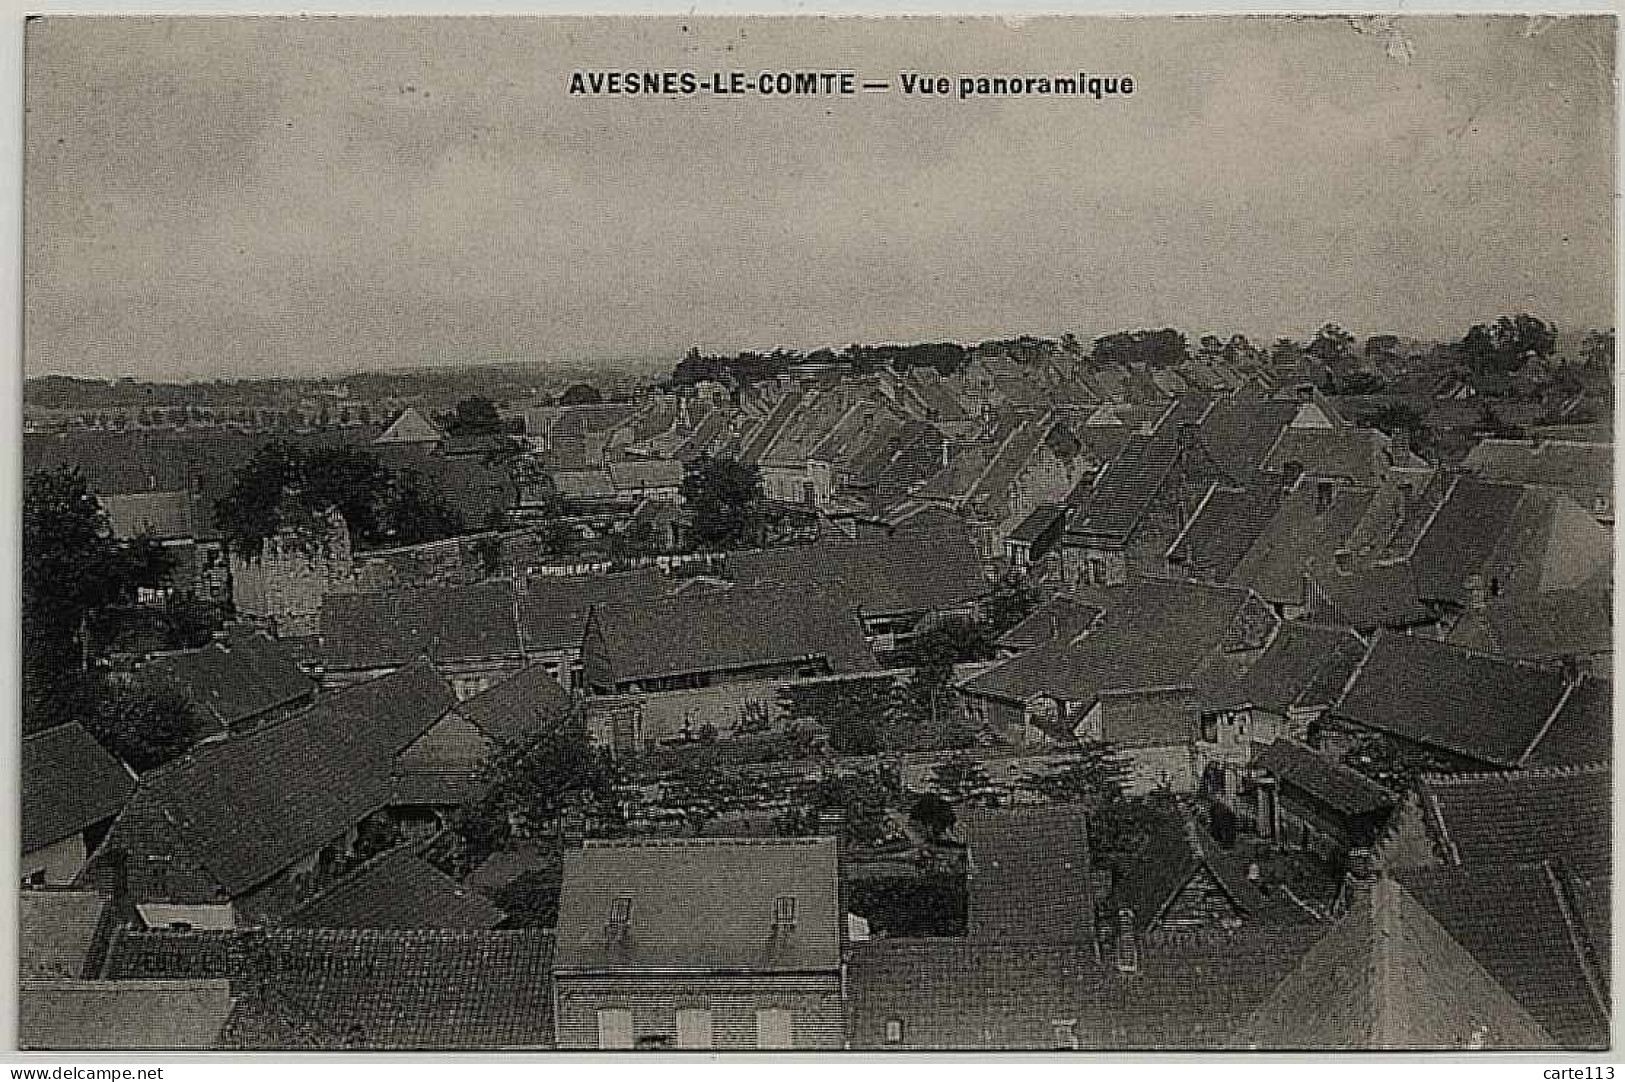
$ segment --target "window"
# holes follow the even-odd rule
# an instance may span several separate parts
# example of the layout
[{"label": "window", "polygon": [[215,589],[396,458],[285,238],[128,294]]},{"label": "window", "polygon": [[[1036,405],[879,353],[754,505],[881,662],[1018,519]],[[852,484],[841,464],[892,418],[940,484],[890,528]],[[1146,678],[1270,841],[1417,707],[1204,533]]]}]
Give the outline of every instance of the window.
[{"label": "window", "polygon": [[1076,1019],[1052,1020],[1054,1036],[1054,1048],[1062,1050],[1078,1050],[1080,1045],[1076,1030]]},{"label": "window", "polygon": [[621,896],[614,899],[611,904],[609,918],[611,923],[622,924],[629,924],[630,918],[632,901],[630,897]]},{"label": "window", "polygon": [[705,1009],[681,1009],[676,1012],[677,1031],[676,1046],[680,1049],[709,1049],[713,1047],[712,1024],[711,1010]]},{"label": "window", "polygon": [[774,925],[775,931],[789,931],[794,929],[796,922],[796,900],[794,896],[780,896],[775,899],[773,914]]},{"label": "window", "polygon": [[792,1014],[788,1009],[773,1008],[757,1010],[756,1014],[757,1044],[758,1049],[788,1049],[793,1047],[792,1036]]},{"label": "window", "polygon": [[631,1010],[623,1009],[600,1009],[597,1013],[599,1049],[630,1049],[634,1047]]},{"label": "window", "polygon": [[903,1023],[901,1019],[890,1019],[886,1022],[885,1039],[886,1043],[890,1045],[902,1044],[903,1038]]}]

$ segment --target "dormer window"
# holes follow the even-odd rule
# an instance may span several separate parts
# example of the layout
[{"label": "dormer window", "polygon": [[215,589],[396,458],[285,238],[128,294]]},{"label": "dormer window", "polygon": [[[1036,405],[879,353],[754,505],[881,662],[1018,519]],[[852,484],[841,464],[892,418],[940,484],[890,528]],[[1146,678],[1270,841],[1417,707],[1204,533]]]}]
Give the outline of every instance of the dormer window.
[{"label": "dormer window", "polygon": [[794,896],[780,896],[775,899],[773,911],[774,932],[787,932],[795,929],[796,919],[796,900]]}]

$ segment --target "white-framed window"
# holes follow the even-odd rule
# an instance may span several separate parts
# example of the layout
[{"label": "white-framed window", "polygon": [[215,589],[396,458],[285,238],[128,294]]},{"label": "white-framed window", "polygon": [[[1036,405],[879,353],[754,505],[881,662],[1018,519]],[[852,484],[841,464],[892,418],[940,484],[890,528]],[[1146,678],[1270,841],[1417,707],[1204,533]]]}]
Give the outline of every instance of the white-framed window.
[{"label": "white-framed window", "polygon": [[597,1011],[598,1043],[599,1049],[630,1049],[634,1047],[632,1013],[627,1009],[601,1009]]},{"label": "white-framed window", "polygon": [[757,1047],[761,1049],[789,1049],[793,1047],[793,1019],[791,1010],[779,1008],[759,1009],[756,1013]]},{"label": "white-framed window", "polygon": [[888,1045],[897,1045],[903,1043],[904,1025],[900,1018],[887,1019],[885,1033],[885,1040]]},{"label": "white-framed window", "polygon": [[712,1013],[709,1009],[689,1008],[676,1011],[677,1049],[709,1049],[713,1047],[712,1021]]}]

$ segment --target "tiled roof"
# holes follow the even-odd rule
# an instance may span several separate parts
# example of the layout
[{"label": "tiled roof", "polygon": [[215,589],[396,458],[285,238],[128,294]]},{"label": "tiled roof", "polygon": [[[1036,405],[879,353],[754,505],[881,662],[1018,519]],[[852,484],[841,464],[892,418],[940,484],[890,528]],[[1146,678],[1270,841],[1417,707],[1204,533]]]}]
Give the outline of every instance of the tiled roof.
[{"label": "tiled roof", "polygon": [[1475,446],[1462,463],[1463,468],[1487,480],[1550,486],[1588,495],[1611,496],[1614,448],[1611,443],[1558,440],[1519,440],[1485,439]]},{"label": "tiled roof", "polygon": [[1197,437],[1211,460],[1238,482],[1248,481],[1264,464],[1266,455],[1296,414],[1298,403],[1268,398],[1221,399],[1203,420],[1197,432]]},{"label": "tiled roof", "polygon": [[1265,459],[1265,467],[1279,471],[1291,463],[1297,463],[1308,476],[1340,478],[1369,483],[1379,481],[1388,467],[1396,464],[1389,452],[1389,437],[1379,430],[1372,428],[1338,427],[1329,429],[1289,427],[1283,431]]},{"label": "tiled roof", "polygon": [[493,928],[505,918],[479,891],[463,886],[417,856],[409,843],[377,856],[283,917],[281,923],[287,927],[336,928],[485,930]]},{"label": "tiled roof", "polygon": [[20,766],[21,848],[25,854],[82,831],[117,814],[137,787],[131,773],[75,721],[23,738]]},{"label": "tiled roof", "polygon": [[1306,481],[1286,496],[1274,518],[1234,569],[1232,581],[1252,588],[1267,600],[1278,603],[1305,604],[1305,566],[1311,562],[1330,569],[1335,554],[1363,518],[1376,490],[1339,487],[1332,493],[1329,506],[1319,506],[1320,495],[1315,484]]},{"label": "tiled roof", "polygon": [[456,710],[495,741],[522,740],[555,723],[570,711],[572,704],[570,696],[540,663],[531,666],[458,705]]},{"label": "tiled roof", "polygon": [[1576,766],[1610,761],[1612,753],[1612,709],[1613,697],[1611,681],[1586,676],[1572,690],[1552,723],[1522,764],[1527,767]]},{"label": "tiled roof", "polygon": [[107,515],[115,537],[127,539],[143,536],[160,541],[194,537],[192,493],[188,490],[173,492],[134,493],[99,496],[99,502]]},{"label": "tiled roof", "polygon": [[378,444],[411,443],[436,443],[442,439],[443,435],[437,427],[423,416],[415,407],[408,407],[393,420],[385,431],[373,441]]},{"label": "tiled roof", "polygon": [[[850,1041],[853,1049],[1051,1050],[1063,1046],[1069,1030],[1083,1049],[1149,1050],[1206,1049],[1228,1045],[1239,1023],[1264,1000],[1321,933],[1314,926],[1285,929],[1250,929],[1231,934],[1146,937],[1140,947],[1137,971],[1128,974],[1096,961],[1091,946],[1010,944],[969,939],[881,940],[853,948],[848,970]],[[887,1025],[901,1022],[901,1042],[887,1044]]]},{"label": "tiled roof", "polygon": [[[551,980],[553,936],[549,930],[480,931],[274,928],[263,931],[173,931],[127,932],[119,937],[112,954],[115,978],[229,977],[234,987],[246,991],[265,980],[279,999],[314,1024],[324,1039],[331,1033],[344,1046],[376,1050],[543,1048],[552,1046]],[[234,1047],[253,1047],[252,1034],[227,1034]]]},{"label": "tiled roof", "polygon": [[685,471],[682,463],[674,460],[655,459],[651,460],[626,460],[610,462],[607,467],[613,487],[617,490],[681,486]]},{"label": "tiled roof", "polygon": [[1304,745],[1289,740],[1281,739],[1254,750],[1253,765],[1270,773],[1283,782],[1310,795],[1333,810],[1349,816],[1364,815],[1394,806],[1397,800],[1395,794],[1363,776]]},{"label": "tiled roof", "polygon": [[892,538],[869,541],[838,541],[735,553],[728,556],[727,571],[734,580],[745,585],[767,584],[790,585],[838,584],[847,598],[866,616],[920,613],[957,608],[974,602],[988,590],[978,554],[967,532],[962,530],[922,538]]},{"label": "tiled roof", "polygon": [[1456,484],[1417,543],[1410,561],[1416,570],[1420,596],[1429,599],[1462,603],[1468,600],[1466,581],[1469,576],[1480,571],[1512,519],[1523,493],[1519,487],[1493,484],[1462,477]]},{"label": "tiled roof", "polygon": [[1059,521],[1065,518],[1068,510],[1065,504],[1045,503],[1037,506],[1006,534],[1008,540],[1031,543],[1039,539]]},{"label": "tiled roof", "polygon": [[1531,662],[1554,662],[1567,657],[1580,657],[1611,652],[1613,642],[1611,597],[1604,591],[1568,590],[1491,599],[1483,610],[1469,610],[1452,629],[1448,641],[1465,648]]},{"label": "tiled roof", "polygon": [[1332,710],[1337,716],[1417,743],[1464,755],[1488,764],[1514,767],[1528,754],[1565,696],[1565,684],[1560,674],[1472,654],[1431,639],[1380,631],[1351,685]]},{"label": "tiled roof", "polygon": [[1282,501],[1282,495],[1278,487],[1266,486],[1250,489],[1214,488],[1167,552],[1168,562],[1186,564],[1213,575],[1218,581],[1229,581],[1235,569],[1273,519]]},{"label": "tiled roof", "polygon": [[1558,1046],[1552,1037],[1428,912],[1403,885],[1391,879],[1379,879],[1365,892],[1357,892],[1347,912],[1251,1016],[1237,1043],[1253,1049],[1352,1050],[1463,1050],[1475,1047],[1504,1050],[1550,1049]]},{"label": "tiled roof", "polygon": [[473,584],[400,588],[380,593],[330,594],[322,600],[320,629],[324,667],[330,671],[387,668],[423,655],[440,664],[518,656],[521,652],[516,615],[515,590],[509,581]]},{"label": "tiled roof", "polygon": [[1067,533],[1118,543],[1126,541],[1172,475],[1180,453],[1177,437],[1165,424],[1152,435],[1136,435],[1130,438],[1123,449],[1105,468],[1090,491],[1087,507],[1073,516]]},{"label": "tiled roof", "polygon": [[974,938],[1009,942],[1094,944],[1095,940],[1094,901],[1090,878],[1090,856],[1086,817],[1077,805],[962,811],[957,830],[968,846],[969,934]]},{"label": "tiled roof", "polygon": [[98,931],[101,926],[108,899],[90,890],[22,890],[19,896],[18,919],[19,971],[22,978],[82,978],[96,976],[89,968]]},{"label": "tiled roof", "polygon": [[1069,641],[1058,640],[1018,655],[964,684],[965,690],[1023,703],[1040,694],[1087,706],[1106,692],[1189,686],[1207,655],[1220,646],[1250,595],[1245,589],[1170,582],[1142,582],[1074,592],[1075,601],[1104,610],[1106,615],[1088,633]]},{"label": "tiled roof", "polygon": [[[315,852],[388,802],[390,773],[395,755],[456,704],[451,690],[426,661],[419,661],[381,678],[347,688],[297,716],[199,747],[191,754],[145,774],[137,791],[101,848],[124,848],[136,860],[180,846],[230,897],[246,892],[295,862]],[[168,833],[152,834],[154,821],[168,824]]]},{"label": "tiled roof", "polygon": [[96,980],[36,980],[24,978],[19,989],[18,1045],[25,1050],[80,1051],[198,1051],[215,1048],[233,1006],[229,982],[222,980],[108,981]]},{"label": "tiled roof", "polygon": [[1403,561],[1352,567],[1345,571],[1312,562],[1305,567],[1311,591],[1308,600],[1309,615],[1314,621],[1367,631],[1379,628],[1404,628],[1435,622],[1438,612],[1424,600],[1412,564]]},{"label": "tiled roof", "polygon": [[804,398],[800,391],[791,391],[778,401],[771,411],[754,430],[749,433],[741,450],[740,461],[750,465],[759,464],[763,454],[801,407]]},{"label": "tiled roof", "polygon": [[1611,779],[1607,762],[1583,767],[1544,768],[1504,773],[1422,777],[1419,786],[1430,828],[1451,862],[1473,866],[1528,864],[1556,857],[1582,877],[1595,878],[1610,874]]},{"label": "tiled roof", "polygon": [[1207,704],[1218,708],[1248,703],[1284,717],[1292,706],[1326,706],[1337,699],[1357,663],[1364,656],[1365,646],[1351,631],[1288,621],[1282,624],[1275,638],[1247,672],[1225,688],[1221,700]]},{"label": "tiled roof", "polygon": [[1034,609],[1025,619],[1002,635],[996,643],[1001,648],[1018,651],[1025,650],[1057,640],[1069,641],[1084,632],[1103,614],[1104,610],[1094,605],[1083,603],[1068,595],[1058,595]]},{"label": "tiled roof", "polygon": [[653,568],[616,574],[567,577],[539,575],[528,575],[520,592],[519,606],[522,634],[527,651],[540,652],[580,648],[590,611],[597,604],[633,604],[654,599],[666,593],[666,579]]},{"label": "tiled roof", "polygon": [[868,671],[876,666],[850,602],[831,587],[736,586],[695,595],[688,593],[630,604],[596,606],[585,639],[591,679],[593,658],[605,665],[617,682],[690,673],[728,670],[807,659],[825,659],[833,673]]},{"label": "tiled roof", "polygon": [[1576,913],[1560,870],[1549,863],[1522,866],[1425,868],[1396,872],[1394,877],[1564,1049],[1601,1049],[1609,1047],[1608,997],[1592,958],[1596,948]]},{"label": "tiled roof", "polygon": [[[832,839],[696,839],[586,842],[584,848],[566,852],[559,913],[557,970],[573,972],[703,971],[741,973],[837,971],[841,963],[841,923],[836,842]],[[793,899],[792,927],[776,925],[775,912],[786,898]],[[611,919],[618,900],[625,900],[626,926],[618,928]]]},{"label": "tiled roof", "polygon": [[201,649],[166,655],[149,662],[137,671],[177,683],[200,710],[224,728],[230,728],[314,694],[317,686],[299,667],[291,650],[262,632],[234,633]]}]

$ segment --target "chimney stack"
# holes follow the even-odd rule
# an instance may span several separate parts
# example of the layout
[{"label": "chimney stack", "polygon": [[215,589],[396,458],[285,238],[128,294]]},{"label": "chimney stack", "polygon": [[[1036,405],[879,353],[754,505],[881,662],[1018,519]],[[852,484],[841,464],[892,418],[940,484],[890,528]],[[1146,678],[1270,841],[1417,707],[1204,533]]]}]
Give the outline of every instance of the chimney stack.
[{"label": "chimney stack", "polygon": [[1134,915],[1132,909],[1122,907],[1118,912],[1118,930],[1115,954],[1115,965],[1120,973],[1129,974],[1137,972],[1139,959],[1137,939],[1134,927]]}]

